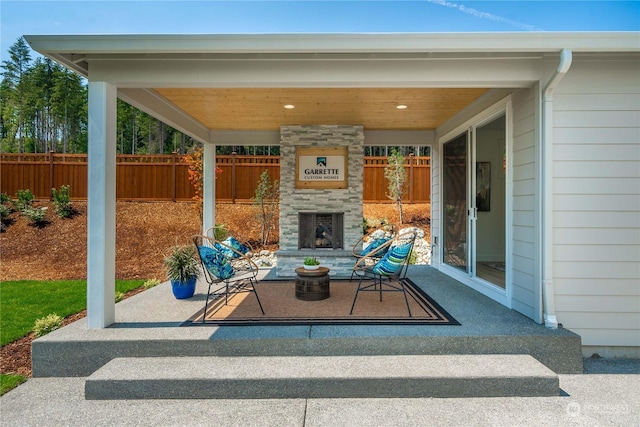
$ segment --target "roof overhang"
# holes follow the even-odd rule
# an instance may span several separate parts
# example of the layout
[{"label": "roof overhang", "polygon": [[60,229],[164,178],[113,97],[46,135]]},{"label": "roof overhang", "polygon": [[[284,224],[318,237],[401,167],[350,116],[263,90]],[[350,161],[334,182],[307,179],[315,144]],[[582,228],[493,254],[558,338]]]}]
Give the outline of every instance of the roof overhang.
[{"label": "roof overhang", "polygon": [[[640,32],[574,33],[519,32],[514,33],[401,33],[189,35],[31,35],[24,36],[33,49],[91,80],[109,82],[118,87],[120,98],[203,141],[208,131],[232,130],[273,130],[282,124],[345,124],[364,124],[366,129],[388,129],[391,124],[395,129],[414,130],[433,129],[490,89],[526,87],[541,79],[540,62],[549,59],[557,59],[561,49],[570,48],[576,58],[582,55],[624,55],[637,58],[640,51]],[[393,109],[397,104],[413,102],[403,116]],[[282,110],[283,102],[306,107],[288,111]]]}]

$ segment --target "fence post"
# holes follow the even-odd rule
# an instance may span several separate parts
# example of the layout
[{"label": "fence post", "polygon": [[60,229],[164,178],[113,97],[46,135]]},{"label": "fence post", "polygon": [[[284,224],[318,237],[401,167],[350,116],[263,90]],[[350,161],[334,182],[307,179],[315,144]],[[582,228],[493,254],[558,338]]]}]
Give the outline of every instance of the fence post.
[{"label": "fence post", "polygon": [[50,184],[48,189],[49,195],[49,200],[52,201],[53,199],[52,188],[54,188],[54,156],[55,152],[54,150],[50,150],[49,155],[49,184]]},{"label": "fence post", "polygon": [[414,153],[410,153],[409,156],[410,169],[409,170],[409,190],[410,198],[409,202],[413,204],[414,196],[414,189],[413,191],[414,185]]},{"label": "fence post", "polygon": [[173,202],[176,202],[177,185],[176,180],[176,165],[177,151],[173,151],[172,154],[172,187],[173,185],[172,192],[172,196]]},{"label": "fence post", "polygon": [[232,204],[235,204],[236,194],[236,154],[237,154],[234,150],[232,153]]}]

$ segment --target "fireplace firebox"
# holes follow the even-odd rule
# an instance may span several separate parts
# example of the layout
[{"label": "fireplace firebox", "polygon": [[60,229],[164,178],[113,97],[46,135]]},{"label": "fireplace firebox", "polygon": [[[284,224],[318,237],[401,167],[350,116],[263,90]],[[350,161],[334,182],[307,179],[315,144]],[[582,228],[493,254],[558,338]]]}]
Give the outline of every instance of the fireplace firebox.
[{"label": "fireplace firebox", "polygon": [[311,212],[307,213],[299,213],[298,249],[343,249],[343,221],[344,213],[326,213]]}]

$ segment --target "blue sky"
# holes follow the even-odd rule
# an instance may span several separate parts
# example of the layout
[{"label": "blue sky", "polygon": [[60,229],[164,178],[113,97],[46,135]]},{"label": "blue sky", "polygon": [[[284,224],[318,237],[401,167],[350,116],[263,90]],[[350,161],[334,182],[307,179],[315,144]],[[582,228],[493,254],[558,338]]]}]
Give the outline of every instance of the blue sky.
[{"label": "blue sky", "polygon": [[152,0],[131,1],[117,0],[104,1],[92,0],[46,0],[42,1],[20,0],[0,0],[0,18],[1,60],[8,60],[8,48],[23,34],[122,34],[283,33],[406,32],[599,31],[640,31],[640,1],[484,1],[462,0],[362,1],[219,1],[198,0],[194,1]]}]

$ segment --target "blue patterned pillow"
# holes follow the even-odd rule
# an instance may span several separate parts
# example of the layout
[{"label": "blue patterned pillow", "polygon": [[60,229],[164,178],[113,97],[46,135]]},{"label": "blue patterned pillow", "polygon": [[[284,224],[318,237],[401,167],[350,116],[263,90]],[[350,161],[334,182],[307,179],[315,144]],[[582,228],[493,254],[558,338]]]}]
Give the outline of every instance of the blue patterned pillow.
[{"label": "blue patterned pillow", "polygon": [[391,246],[385,255],[379,262],[375,264],[372,270],[374,273],[382,275],[393,275],[398,273],[409,254],[412,247],[411,243]]},{"label": "blue patterned pillow", "polygon": [[235,273],[235,271],[229,262],[227,257],[219,251],[206,246],[198,246],[199,254],[204,265],[211,274],[216,277],[223,280],[231,278]]},{"label": "blue patterned pillow", "polygon": [[239,258],[240,256],[235,252],[229,248],[229,247],[243,254],[249,253],[249,248],[238,241],[234,237],[229,237],[223,241],[222,244],[216,243],[215,247],[225,255],[230,258]]},{"label": "blue patterned pillow", "polygon": [[[361,253],[361,256],[365,256],[387,242],[388,242],[389,239],[383,238],[378,238],[373,240],[364,248],[363,249]],[[379,252],[375,255],[380,256],[387,252],[388,248],[384,248],[386,249]]]}]

